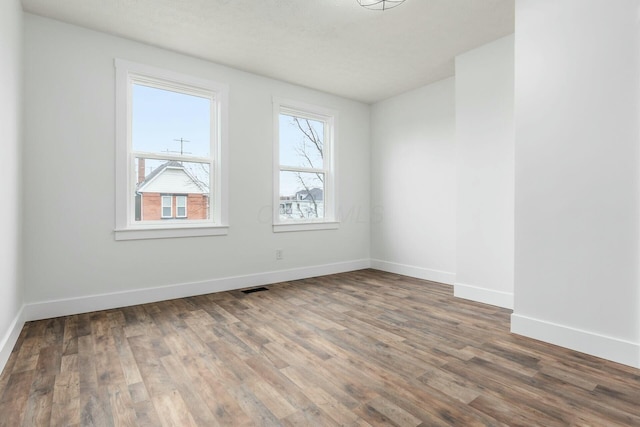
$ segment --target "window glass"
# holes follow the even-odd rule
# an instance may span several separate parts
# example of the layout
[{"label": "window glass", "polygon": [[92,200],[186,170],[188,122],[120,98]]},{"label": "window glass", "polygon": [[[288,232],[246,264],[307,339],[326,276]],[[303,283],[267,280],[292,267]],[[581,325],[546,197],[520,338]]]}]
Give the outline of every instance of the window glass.
[{"label": "window glass", "polygon": [[324,134],[324,123],[319,121],[285,114],[280,114],[280,127],[279,131],[280,139],[280,164],[284,166],[289,166],[309,168],[323,168]]},{"label": "window glass", "polygon": [[168,218],[172,217],[172,197],[170,196],[162,196],[162,218]]},{"label": "window glass", "polygon": [[[319,173],[280,171],[280,190],[281,220],[292,220],[315,219],[324,218],[324,173]],[[290,206],[290,209],[283,209],[282,206]]]},{"label": "window glass", "polygon": [[180,218],[184,218],[187,217],[186,205],[187,201],[187,197],[185,196],[176,196],[176,217]]},{"label": "window glass", "polygon": [[203,97],[137,84],[132,84],[132,143],[134,151],[153,153],[157,154],[170,153],[200,157],[210,157],[211,100]]},{"label": "window glass", "polygon": [[[134,164],[136,184],[132,191],[136,198],[134,220],[147,223],[170,218],[187,218],[186,209],[186,198],[176,198],[176,212],[172,212],[169,202],[163,196],[161,216],[157,214],[158,193],[192,195],[195,201],[194,210],[191,220],[210,220],[211,178],[211,113],[212,99],[187,93],[134,83],[132,87],[132,114],[131,118],[132,138],[132,151],[136,155]],[[183,161],[183,159],[194,159],[203,161]],[[181,200],[185,200],[183,206],[177,203]]]}]

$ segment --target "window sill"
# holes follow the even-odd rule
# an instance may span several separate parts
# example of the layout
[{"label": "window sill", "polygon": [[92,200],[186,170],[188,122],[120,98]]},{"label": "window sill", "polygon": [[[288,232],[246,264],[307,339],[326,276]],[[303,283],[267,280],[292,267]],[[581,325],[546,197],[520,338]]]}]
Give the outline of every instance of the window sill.
[{"label": "window sill", "polygon": [[273,233],[284,232],[310,231],[319,230],[331,230],[339,228],[339,222],[308,222],[304,223],[287,223],[273,224]]},{"label": "window sill", "polygon": [[151,239],[172,238],[214,236],[227,235],[229,227],[216,225],[194,225],[192,226],[169,227],[165,226],[161,228],[153,227],[134,227],[123,229],[114,229],[115,241],[128,240],[138,240]]}]

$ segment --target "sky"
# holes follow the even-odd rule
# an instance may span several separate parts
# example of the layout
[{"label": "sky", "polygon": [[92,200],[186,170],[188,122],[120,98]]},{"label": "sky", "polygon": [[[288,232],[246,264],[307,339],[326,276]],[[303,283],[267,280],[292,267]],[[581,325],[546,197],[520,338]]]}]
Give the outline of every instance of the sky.
[{"label": "sky", "polygon": [[[300,155],[296,149],[305,145],[307,149],[306,151],[314,167],[319,168],[323,167],[322,158],[317,150],[309,141],[305,139],[304,135],[295,123],[292,116],[281,114],[279,119],[280,147],[280,164],[288,166],[297,166],[310,167],[305,158]],[[323,140],[324,127],[321,121],[307,120],[321,140]],[[300,120],[304,127],[306,123]]]},{"label": "sky", "polygon": [[168,151],[180,153],[181,145],[176,139],[183,139],[189,141],[183,144],[183,151],[184,155],[208,157],[210,153],[210,112],[211,104],[210,99],[134,84],[133,89],[132,124],[132,132],[133,150],[151,152],[160,154]]}]

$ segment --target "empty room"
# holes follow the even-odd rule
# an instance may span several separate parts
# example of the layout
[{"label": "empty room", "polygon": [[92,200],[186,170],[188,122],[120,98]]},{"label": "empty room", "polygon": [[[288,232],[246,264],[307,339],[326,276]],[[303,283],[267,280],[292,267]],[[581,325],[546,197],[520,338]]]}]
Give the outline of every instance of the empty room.
[{"label": "empty room", "polygon": [[4,182],[0,225],[0,426],[640,426],[640,0],[0,0],[0,182]]}]

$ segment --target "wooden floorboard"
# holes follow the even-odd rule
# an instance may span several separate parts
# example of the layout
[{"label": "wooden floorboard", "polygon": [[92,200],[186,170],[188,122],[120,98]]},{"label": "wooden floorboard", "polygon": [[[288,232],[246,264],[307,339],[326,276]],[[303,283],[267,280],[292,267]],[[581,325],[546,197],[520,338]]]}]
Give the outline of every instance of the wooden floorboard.
[{"label": "wooden floorboard", "polygon": [[233,291],[26,323],[0,378],[0,426],[304,426],[370,426],[381,425],[414,426],[640,426],[640,370],[509,333],[509,310],[453,298],[451,286],[370,270],[353,272],[271,285],[267,291],[248,293]]}]

